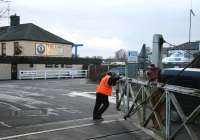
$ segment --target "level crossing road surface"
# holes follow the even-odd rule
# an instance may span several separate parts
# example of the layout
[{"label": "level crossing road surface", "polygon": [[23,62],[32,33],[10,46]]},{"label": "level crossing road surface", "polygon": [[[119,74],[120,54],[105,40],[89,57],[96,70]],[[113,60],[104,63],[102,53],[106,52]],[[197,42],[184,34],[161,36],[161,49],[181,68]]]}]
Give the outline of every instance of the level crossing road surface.
[{"label": "level crossing road surface", "polygon": [[97,84],[89,82],[85,79],[53,79],[51,80],[35,80],[1,81],[0,82],[0,140],[94,140],[98,139],[105,140],[144,140],[154,140],[152,138],[139,129],[133,124],[133,120],[123,120],[121,113],[116,111],[115,106],[115,98],[111,96],[109,109],[104,113],[104,121],[92,121],[92,112],[95,101],[95,91]]}]

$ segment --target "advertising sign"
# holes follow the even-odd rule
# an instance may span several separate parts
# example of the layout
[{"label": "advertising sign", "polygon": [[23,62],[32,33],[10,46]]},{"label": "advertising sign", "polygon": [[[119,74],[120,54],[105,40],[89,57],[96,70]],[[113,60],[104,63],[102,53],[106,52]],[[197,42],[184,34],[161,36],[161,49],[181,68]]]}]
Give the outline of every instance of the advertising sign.
[{"label": "advertising sign", "polygon": [[60,56],[64,55],[64,53],[63,46],[60,45],[50,44],[47,46],[47,55],[52,56]]},{"label": "advertising sign", "polygon": [[36,51],[36,55],[45,56],[43,55],[48,56],[63,56],[64,54],[64,49],[63,45],[50,44],[40,43],[36,43],[35,49]]}]

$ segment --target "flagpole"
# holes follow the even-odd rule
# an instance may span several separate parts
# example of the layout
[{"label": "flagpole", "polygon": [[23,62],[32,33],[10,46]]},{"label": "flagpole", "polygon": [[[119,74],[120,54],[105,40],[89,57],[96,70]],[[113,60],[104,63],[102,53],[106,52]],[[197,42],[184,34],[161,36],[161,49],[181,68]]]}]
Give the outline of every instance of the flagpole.
[{"label": "flagpole", "polygon": [[191,53],[190,50],[192,46],[191,45],[191,33],[192,19],[192,14],[194,17],[194,12],[192,10],[192,0],[191,0],[190,11],[189,11],[190,13],[189,17],[190,15],[189,19],[190,17],[189,21],[190,19],[189,24],[189,40],[188,44],[190,49],[189,48],[189,53]]}]

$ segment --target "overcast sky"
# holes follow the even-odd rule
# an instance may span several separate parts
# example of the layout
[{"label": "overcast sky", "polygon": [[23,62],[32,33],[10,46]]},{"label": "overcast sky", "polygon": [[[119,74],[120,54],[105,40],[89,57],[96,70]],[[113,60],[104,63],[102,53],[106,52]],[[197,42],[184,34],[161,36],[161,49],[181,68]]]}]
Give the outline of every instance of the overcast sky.
[{"label": "overcast sky", "polygon": [[[11,5],[11,14],[15,13],[21,17],[21,23],[33,23],[67,40],[77,43],[81,43],[85,45],[77,50],[80,56],[102,56],[106,58],[110,56],[114,56],[114,52],[120,49],[140,51],[142,44],[144,43],[151,47],[152,43],[153,34],[157,33],[162,34],[165,40],[174,44],[180,44],[188,41],[189,13],[191,0],[12,0]],[[193,10],[197,16],[192,17],[192,41],[200,40],[200,0],[193,0],[192,5]],[[0,24],[2,26],[2,21]]]}]

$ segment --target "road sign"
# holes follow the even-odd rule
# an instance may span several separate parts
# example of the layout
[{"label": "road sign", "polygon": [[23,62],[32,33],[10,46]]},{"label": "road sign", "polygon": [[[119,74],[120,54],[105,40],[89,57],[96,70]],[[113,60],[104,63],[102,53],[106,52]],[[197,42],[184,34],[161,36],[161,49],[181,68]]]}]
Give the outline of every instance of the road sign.
[{"label": "road sign", "polygon": [[136,51],[128,51],[128,63],[137,63],[138,57],[138,52]]}]

